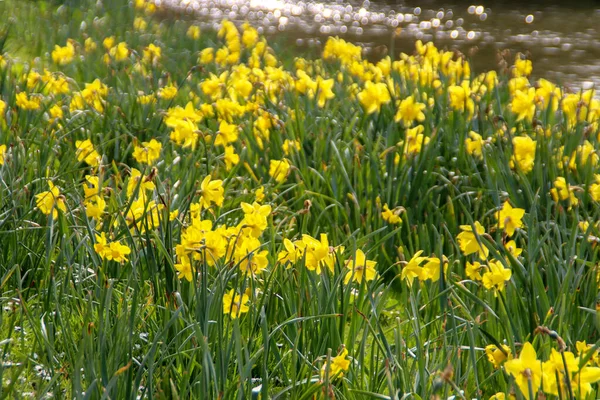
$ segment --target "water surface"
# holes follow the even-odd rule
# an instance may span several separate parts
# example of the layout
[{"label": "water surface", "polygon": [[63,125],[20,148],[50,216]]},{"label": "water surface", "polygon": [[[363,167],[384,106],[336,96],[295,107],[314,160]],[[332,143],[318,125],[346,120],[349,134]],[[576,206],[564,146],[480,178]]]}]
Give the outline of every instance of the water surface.
[{"label": "water surface", "polygon": [[324,0],[319,1],[261,0],[155,0],[155,2],[191,15],[205,28],[215,28],[224,17],[239,23],[248,21],[267,36],[284,35],[298,46],[319,48],[331,34],[366,46],[368,55],[375,58],[391,52],[413,52],[415,40],[432,41],[442,48],[457,49],[470,56],[476,72],[498,67],[498,51],[509,50],[513,54],[524,52],[534,62],[534,77],[543,77],[575,88],[600,84],[600,3],[592,1],[546,1],[542,2],[492,1],[480,4],[459,1],[449,2],[435,0],[417,1]]}]

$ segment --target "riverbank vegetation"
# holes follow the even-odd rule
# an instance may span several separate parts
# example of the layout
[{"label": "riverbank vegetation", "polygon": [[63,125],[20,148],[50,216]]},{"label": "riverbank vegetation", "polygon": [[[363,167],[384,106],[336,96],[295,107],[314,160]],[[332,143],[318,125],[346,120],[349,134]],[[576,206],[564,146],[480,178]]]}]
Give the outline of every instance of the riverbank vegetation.
[{"label": "riverbank vegetation", "polygon": [[414,52],[367,62],[360,47],[338,38],[327,39],[318,58],[293,56],[276,41],[268,42],[252,27],[223,20],[216,32],[201,29],[194,21],[167,14],[153,3],[112,1],[87,3],[0,2],[0,140],[0,396],[11,398],[320,398],[377,399],[520,398],[597,399],[600,373],[598,301],[600,224],[599,101],[594,90],[561,87],[531,75],[535,65],[520,55],[512,55],[498,71],[472,71],[467,56],[417,41]]}]

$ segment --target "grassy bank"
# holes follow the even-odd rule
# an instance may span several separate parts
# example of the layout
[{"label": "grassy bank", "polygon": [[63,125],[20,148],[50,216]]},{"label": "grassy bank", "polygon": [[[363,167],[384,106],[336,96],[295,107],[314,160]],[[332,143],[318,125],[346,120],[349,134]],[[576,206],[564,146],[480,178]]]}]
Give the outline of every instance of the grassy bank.
[{"label": "grassy bank", "polygon": [[332,37],[317,59],[282,57],[252,27],[223,22],[219,32],[202,32],[188,20],[156,17],[162,11],[149,3],[111,0],[99,3],[0,2],[2,57],[0,61],[0,301],[1,397],[132,398],[422,398],[527,398],[596,399],[600,377],[597,314],[600,181],[598,147],[600,104],[593,91],[567,91],[547,81],[530,82],[531,63],[514,54],[499,72],[472,71],[465,56],[417,42],[414,53],[366,63],[359,47]]}]

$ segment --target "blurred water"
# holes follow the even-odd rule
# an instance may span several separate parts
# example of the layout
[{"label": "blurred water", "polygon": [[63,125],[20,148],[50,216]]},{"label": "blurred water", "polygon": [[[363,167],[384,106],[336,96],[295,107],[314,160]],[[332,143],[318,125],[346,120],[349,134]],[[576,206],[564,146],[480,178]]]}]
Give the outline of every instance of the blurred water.
[{"label": "blurred water", "polygon": [[224,18],[237,22],[248,21],[267,36],[284,34],[300,47],[320,47],[329,35],[334,35],[362,44],[374,58],[393,51],[413,52],[415,40],[434,41],[439,47],[459,50],[470,56],[476,72],[498,67],[498,50],[511,50],[513,59],[516,52],[526,53],[534,62],[534,76],[543,77],[576,88],[600,84],[600,3],[592,1],[558,2],[554,1],[532,2],[508,1],[493,1],[482,4],[472,4],[457,0],[453,3],[435,0],[423,1],[374,1],[341,0],[327,1],[253,0],[154,0],[161,5],[191,15],[203,26],[213,28]]}]

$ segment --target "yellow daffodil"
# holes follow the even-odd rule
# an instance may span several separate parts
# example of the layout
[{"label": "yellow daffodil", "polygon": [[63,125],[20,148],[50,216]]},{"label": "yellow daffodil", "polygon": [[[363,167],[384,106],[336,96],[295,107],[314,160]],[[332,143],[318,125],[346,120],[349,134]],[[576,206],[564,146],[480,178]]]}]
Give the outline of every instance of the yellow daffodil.
[{"label": "yellow daffodil", "polygon": [[279,160],[271,160],[269,168],[269,174],[275,181],[279,183],[283,183],[286,179],[289,174],[291,166],[288,160],[284,158],[285,159]]},{"label": "yellow daffodil", "polygon": [[440,267],[443,265],[444,274],[447,272],[448,262],[447,258],[444,255],[441,261],[439,257],[428,257],[426,262],[422,267],[424,271],[424,276],[423,276],[425,280],[431,280],[431,282],[437,282],[441,277],[441,272],[442,272]]},{"label": "yellow daffodil", "polygon": [[321,268],[324,267],[328,268],[333,274],[334,270],[334,264],[336,257],[336,252],[342,252],[344,248],[336,248],[330,247],[327,234],[322,233],[320,236],[320,241],[308,235],[304,234],[302,238],[305,254],[305,265],[308,270],[314,271],[318,274],[321,274]]},{"label": "yellow daffodil", "polygon": [[145,196],[145,191],[153,191],[155,188],[155,186],[151,179],[150,180],[148,176],[144,176],[140,171],[135,168],[131,168],[130,175],[128,182],[127,189],[127,196],[131,197],[138,188],[139,186],[139,195],[143,197]]},{"label": "yellow daffodil", "polygon": [[399,102],[398,110],[395,116],[395,121],[398,122],[402,121],[406,126],[411,126],[415,121],[419,123],[425,121],[425,115],[423,111],[426,107],[426,105],[422,103],[416,102],[414,96],[410,96],[405,99]]},{"label": "yellow daffodil", "polygon": [[200,27],[196,25],[191,25],[188,29],[186,33],[186,34],[189,38],[193,40],[197,40],[200,38],[201,32]]},{"label": "yellow daffodil", "polygon": [[227,123],[226,121],[220,121],[219,129],[216,135],[214,143],[216,146],[220,145],[224,146],[234,142],[238,139],[238,128],[236,125]]},{"label": "yellow daffodil", "polygon": [[516,258],[517,257],[522,253],[523,249],[518,247],[515,241],[511,240],[506,242],[504,246],[507,251],[514,257]]},{"label": "yellow daffodil", "polygon": [[109,243],[106,238],[105,233],[100,234],[102,235],[96,235],[96,243],[94,246],[96,253],[102,258],[108,260],[113,260],[117,262],[122,263],[127,261],[127,255],[131,254],[131,249],[127,246],[115,241]]},{"label": "yellow daffodil", "polygon": [[249,310],[248,302],[250,301],[249,295],[245,293],[241,295],[237,293],[232,289],[223,295],[223,313],[230,315],[231,319],[236,319],[240,317],[242,313],[247,313]]},{"label": "yellow daffodil", "polygon": [[374,83],[370,81],[367,81],[363,90],[357,96],[358,100],[364,108],[367,114],[372,114],[380,111],[382,105],[389,103],[391,99],[387,85],[383,83]]},{"label": "yellow daffodil", "polygon": [[193,277],[192,270],[192,266],[188,257],[184,256],[180,258],[180,262],[175,264],[174,266],[175,268],[178,272],[178,278],[181,279],[185,278],[188,282],[191,282]]},{"label": "yellow daffodil", "polygon": [[343,377],[344,372],[348,371],[350,364],[350,360],[347,359],[348,354],[348,350],[344,347],[341,353],[331,359],[329,363],[326,362],[321,369],[321,379],[325,379],[327,372],[330,379]]},{"label": "yellow daffodil", "polygon": [[536,141],[532,140],[529,136],[521,136],[513,138],[513,152],[512,161],[515,166],[521,171],[525,174],[529,173],[533,168],[535,159],[536,149]]},{"label": "yellow daffodil", "polygon": [[517,121],[525,120],[531,122],[535,113],[535,88],[530,88],[525,91],[516,90],[513,96],[512,102],[510,104],[512,112],[517,115]]},{"label": "yellow daffodil", "polygon": [[235,153],[235,150],[233,146],[226,146],[225,149],[224,156],[223,158],[226,166],[226,170],[229,171],[236,165],[238,164],[240,159],[239,155]]},{"label": "yellow daffodil", "polygon": [[406,265],[402,268],[401,277],[402,280],[406,280],[410,287],[416,277],[419,281],[424,281],[426,278],[426,272],[421,265],[425,261],[429,258],[427,257],[421,257],[423,250],[416,252]]},{"label": "yellow daffodil", "polygon": [[75,49],[72,43],[69,40],[64,47],[59,46],[55,45],[54,49],[51,54],[53,62],[61,66],[66,65],[72,62],[74,58],[75,53]]},{"label": "yellow daffodil", "polygon": [[480,159],[483,158],[483,148],[484,142],[481,135],[473,131],[470,131],[468,136],[465,140],[465,146],[468,154]]},{"label": "yellow daffodil", "polygon": [[360,284],[364,280],[368,282],[374,279],[377,273],[375,269],[376,262],[371,260],[367,260],[365,254],[361,249],[357,249],[352,259],[346,261],[345,267],[351,271],[346,273],[345,282],[347,285],[351,280]]},{"label": "yellow daffodil", "polygon": [[41,98],[37,96],[33,96],[29,97],[26,92],[21,92],[16,95],[16,103],[17,107],[23,110],[38,110],[41,106]]},{"label": "yellow daffodil", "polygon": [[286,238],[283,242],[284,249],[278,253],[278,262],[285,264],[285,263],[289,263],[293,264],[303,259],[305,244],[302,240],[298,240],[294,242]]},{"label": "yellow daffodil", "polygon": [[521,228],[523,225],[522,219],[525,213],[524,209],[517,208],[513,208],[507,200],[496,214],[496,218],[498,222],[498,226],[500,229],[504,229],[506,233],[509,237],[514,235],[516,229]]},{"label": "yellow daffodil", "polygon": [[267,219],[270,214],[272,209],[270,205],[261,205],[255,201],[252,205],[244,202],[241,202],[241,207],[244,213],[244,217],[239,224],[240,229],[248,230],[248,233],[252,236],[259,237],[268,225]]},{"label": "yellow daffodil", "polygon": [[212,180],[210,175],[204,178],[201,184],[201,196],[199,202],[203,208],[209,208],[211,204],[215,204],[220,207],[223,203],[224,199],[224,195],[223,180]]},{"label": "yellow daffodil", "polygon": [[160,157],[160,153],[162,148],[162,144],[154,139],[152,139],[148,142],[142,142],[141,146],[135,146],[133,154],[134,159],[140,163],[151,165]]},{"label": "yellow daffodil", "polygon": [[476,281],[481,281],[482,279],[481,271],[485,268],[480,262],[476,261],[472,263],[471,263],[467,261],[466,266],[466,268],[465,272],[468,278],[473,280]]},{"label": "yellow daffodil", "polygon": [[40,193],[36,195],[36,205],[40,211],[46,215],[51,215],[54,220],[58,217],[58,210],[66,213],[66,206],[64,198],[60,193],[60,191],[58,187],[54,185],[52,181],[47,181],[50,190]]},{"label": "yellow daffodil", "polygon": [[501,349],[495,345],[492,344],[485,347],[485,351],[488,361],[493,364],[494,368],[498,368],[504,361],[512,359],[512,355],[511,351],[509,347],[505,345],[501,345]]},{"label": "yellow daffodil", "polygon": [[158,97],[165,100],[169,100],[174,99],[178,92],[177,86],[176,88],[173,84],[163,87],[158,90],[157,95]]},{"label": "yellow daffodil", "polygon": [[496,296],[498,292],[502,292],[504,290],[506,283],[512,276],[512,271],[509,269],[504,267],[500,261],[490,260],[488,263],[488,269],[482,276],[482,282],[485,288],[489,290],[493,290]]},{"label": "yellow daffodil", "polygon": [[402,209],[398,209],[390,210],[387,203],[383,205],[383,210],[381,214],[382,218],[387,222],[391,224],[401,224],[402,220],[400,216],[399,217],[399,213]]},{"label": "yellow daffodil", "polygon": [[569,201],[569,207],[573,206],[577,206],[579,202],[571,185],[567,184],[565,177],[558,177],[554,182],[554,187],[550,191],[552,197],[555,202],[567,200]]},{"label": "yellow daffodil", "polygon": [[458,234],[457,239],[461,250],[465,256],[470,254],[477,253],[480,259],[485,260],[489,254],[489,250],[482,244],[477,236],[481,236],[486,233],[484,227],[477,221],[474,222],[475,232],[471,225],[461,225],[460,228],[462,232]]},{"label": "yellow daffodil", "polygon": [[536,395],[541,384],[543,376],[542,369],[542,363],[537,358],[536,352],[531,343],[527,342],[524,345],[518,358],[506,361],[504,365],[506,372],[512,375],[523,396],[528,400],[532,400],[530,394]]}]

